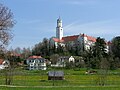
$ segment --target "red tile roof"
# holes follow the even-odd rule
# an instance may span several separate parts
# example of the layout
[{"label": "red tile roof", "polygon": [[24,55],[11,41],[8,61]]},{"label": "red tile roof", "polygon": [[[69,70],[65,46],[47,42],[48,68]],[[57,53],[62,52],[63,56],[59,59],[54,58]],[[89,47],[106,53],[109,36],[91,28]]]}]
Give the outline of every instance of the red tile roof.
[{"label": "red tile roof", "polygon": [[111,45],[113,43],[110,41],[107,42],[106,40],[106,44],[109,45]]},{"label": "red tile roof", "polygon": [[53,38],[54,41],[60,43],[64,42],[64,40],[61,40],[57,38]]},{"label": "red tile roof", "polygon": [[4,60],[2,59],[0,59],[0,66],[2,64]]},{"label": "red tile roof", "polygon": [[43,58],[40,56],[30,56],[29,58],[35,59],[38,58]]},{"label": "red tile roof", "polygon": [[112,42],[110,41],[108,41],[107,44],[112,44]]},{"label": "red tile roof", "polygon": [[64,42],[74,41],[77,40],[78,36],[79,38],[79,35],[75,35],[73,36],[67,36],[62,38],[63,41],[64,39]]},{"label": "red tile roof", "polygon": [[19,56],[20,57],[22,55],[14,52],[13,53],[12,51],[11,56]]},{"label": "red tile roof", "polygon": [[20,54],[13,54],[16,56],[20,57],[22,55]]},{"label": "red tile roof", "polygon": [[[60,43],[65,42],[74,41],[78,39],[79,35],[72,35],[74,36],[70,36],[62,37],[62,40],[61,40],[57,38],[53,38],[54,41]],[[96,38],[94,37],[83,34],[80,34],[80,36],[85,37],[87,37],[87,40],[94,42],[96,42]]]},{"label": "red tile roof", "polygon": [[94,42],[96,42],[96,38],[94,37],[83,34],[80,35],[83,37],[87,37],[87,40]]}]

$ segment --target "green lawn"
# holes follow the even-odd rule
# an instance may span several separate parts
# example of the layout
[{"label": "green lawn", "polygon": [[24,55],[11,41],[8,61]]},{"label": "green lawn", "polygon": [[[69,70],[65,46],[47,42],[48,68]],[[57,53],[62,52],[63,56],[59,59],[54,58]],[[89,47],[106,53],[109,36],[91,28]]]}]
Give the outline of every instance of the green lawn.
[{"label": "green lawn", "polygon": [[101,87],[95,86],[97,87],[40,87],[42,88],[38,87],[1,87],[0,90],[120,90],[120,87]]},{"label": "green lawn", "polygon": [[[102,79],[98,77],[100,76],[96,74],[94,75],[86,75],[85,73],[85,69],[81,69],[77,71],[73,70],[71,70],[61,69],[64,71],[65,75],[65,80],[55,81],[50,80],[52,81],[46,80],[48,79],[47,74],[48,71],[32,71],[24,70],[20,69],[15,71],[15,75],[13,77],[13,81],[12,85],[18,87],[0,87],[0,90],[35,90],[33,89],[38,90],[69,90],[102,90],[100,89],[107,90],[120,90],[120,86],[119,88],[120,82],[120,73],[119,75],[120,70],[110,70],[108,75],[102,78],[105,84],[105,86],[99,86],[97,81]],[[4,72],[1,71],[0,74],[0,85],[5,85],[5,79]],[[53,85],[54,83],[54,87]]]}]

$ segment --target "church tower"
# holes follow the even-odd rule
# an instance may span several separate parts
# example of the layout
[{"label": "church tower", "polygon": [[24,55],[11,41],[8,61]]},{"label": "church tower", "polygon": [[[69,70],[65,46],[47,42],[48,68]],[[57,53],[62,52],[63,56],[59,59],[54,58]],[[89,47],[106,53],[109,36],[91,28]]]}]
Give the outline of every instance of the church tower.
[{"label": "church tower", "polygon": [[60,39],[61,40],[63,36],[63,32],[62,23],[62,21],[60,17],[57,19],[57,21],[56,34],[56,38]]}]

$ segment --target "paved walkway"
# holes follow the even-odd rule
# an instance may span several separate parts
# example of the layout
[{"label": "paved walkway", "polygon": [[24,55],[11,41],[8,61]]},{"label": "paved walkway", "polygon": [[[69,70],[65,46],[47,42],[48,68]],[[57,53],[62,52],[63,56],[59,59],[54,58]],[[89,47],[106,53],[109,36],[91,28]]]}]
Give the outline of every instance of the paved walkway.
[{"label": "paved walkway", "polygon": [[[24,87],[22,88],[27,87],[25,88],[29,87],[27,88],[31,87],[40,88],[51,88],[56,87],[54,88],[60,87],[64,87],[62,88],[67,87],[102,87],[100,86],[87,86],[83,85],[77,86],[22,86],[10,85],[0,85],[0,86],[7,87]],[[101,86],[104,87],[120,87],[119,85],[104,85],[106,86]]]}]

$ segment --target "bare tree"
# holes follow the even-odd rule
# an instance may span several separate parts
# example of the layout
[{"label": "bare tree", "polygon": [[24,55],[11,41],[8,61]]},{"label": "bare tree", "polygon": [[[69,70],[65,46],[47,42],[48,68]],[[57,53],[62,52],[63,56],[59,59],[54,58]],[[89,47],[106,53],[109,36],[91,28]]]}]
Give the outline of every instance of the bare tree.
[{"label": "bare tree", "polygon": [[12,39],[13,35],[11,29],[14,25],[15,23],[14,19],[13,18],[13,14],[9,8],[1,4],[0,5],[0,50],[3,50],[4,49],[7,44],[8,46],[9,41]]},{"label": "bare tree", "polygon": [[59,57],[59,55],[58,54],[54,54],[50,56],[52,64],[56,64]]},{"label": "bare tree", "polygon": [[110,65],[106,58],[101,58],[100,67],[98,74],[97,81],[96,83],[101,86],[103,86],[107,84],[107,80],[108,72],[110,66],[108,65]]},{"label": "bare tree", "polygon": [[[12,38],[13,36],[11,28],[14,26],[15,22],[13,18],[13,14],[9,8],[1,4],[0,5],[0,52],[1,52],[5,53],[6,47],[9,43],[9,42]],[[12,74],[12,70],[10,66],[9,68],[6,68],[5,71],[5,80],[7,81],[5,81],[7,85],[9,84],[10,86],[12,78],[13,77],[11,77],[13,73]]]}]

